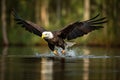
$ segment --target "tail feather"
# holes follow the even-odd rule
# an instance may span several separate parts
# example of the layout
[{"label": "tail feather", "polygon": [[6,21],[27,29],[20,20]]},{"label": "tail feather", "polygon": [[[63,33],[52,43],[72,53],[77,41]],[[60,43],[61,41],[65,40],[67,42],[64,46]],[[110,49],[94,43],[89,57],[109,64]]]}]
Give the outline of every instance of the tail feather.
[{"label": "tail feather", "polygon": [[71,47],[77,43],[74,42],[66,42],[66,48]]}]

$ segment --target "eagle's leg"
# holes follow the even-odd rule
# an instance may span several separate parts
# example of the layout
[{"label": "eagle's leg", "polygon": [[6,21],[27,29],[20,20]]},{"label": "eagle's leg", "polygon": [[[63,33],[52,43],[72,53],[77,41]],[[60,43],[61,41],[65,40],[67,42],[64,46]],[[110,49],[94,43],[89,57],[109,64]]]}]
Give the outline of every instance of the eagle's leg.
[{"label": "eagle's leg", "polygon": [[60,46],[62,47],[62,50],[61,52],[64,56],[66,52],[65,49],[65,45]]},{"label": "eagle's leg", "polygon": [[52,52],[57,56],[59,56],[58,52],[59,51],[55,50]]},{"label": "eagle's leg", "polygon": [[52,44],[48,43],[49,48],[51,49],[56,56],[60,56],[59,55],[57,51],[56,49],[55,51],[55,46]]}]

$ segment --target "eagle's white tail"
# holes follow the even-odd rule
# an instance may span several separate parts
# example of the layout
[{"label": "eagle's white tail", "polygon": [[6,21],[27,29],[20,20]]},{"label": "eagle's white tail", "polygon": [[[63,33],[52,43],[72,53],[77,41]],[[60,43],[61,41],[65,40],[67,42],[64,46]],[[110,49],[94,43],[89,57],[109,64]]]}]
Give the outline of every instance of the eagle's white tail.
[{"label": "eagle's white tail", "polygon": [[74,42],[66,42],[66,48],[71,47],[77,43]]}]

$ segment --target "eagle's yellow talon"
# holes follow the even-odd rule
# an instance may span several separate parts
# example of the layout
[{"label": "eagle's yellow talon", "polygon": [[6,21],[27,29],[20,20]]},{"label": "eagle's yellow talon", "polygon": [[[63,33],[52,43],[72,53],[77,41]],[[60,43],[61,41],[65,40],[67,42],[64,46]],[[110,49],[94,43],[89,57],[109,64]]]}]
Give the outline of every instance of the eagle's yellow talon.
[{"label": "eagle's yellow talon", "polygon": [[58,52],[56,51],[58,50],[54,50],[53,53],[57,56],[59,56]]},{"label": "eagle's yellow talon", "polygon": [[64,54],[67,52],[64,50],[62,50],[61,53]]}]

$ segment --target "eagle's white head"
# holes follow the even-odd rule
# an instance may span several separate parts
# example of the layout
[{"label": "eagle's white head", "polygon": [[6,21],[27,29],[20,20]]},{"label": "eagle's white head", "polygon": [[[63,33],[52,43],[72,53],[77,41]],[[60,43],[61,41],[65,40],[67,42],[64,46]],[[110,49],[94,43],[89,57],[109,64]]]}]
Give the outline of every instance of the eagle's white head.
[{"label": "eagle's white head", "polygon": [[44,31],[42,34],[42,38],[48,39],[52,39],[54,37],[52,32],[48,31]]}]

